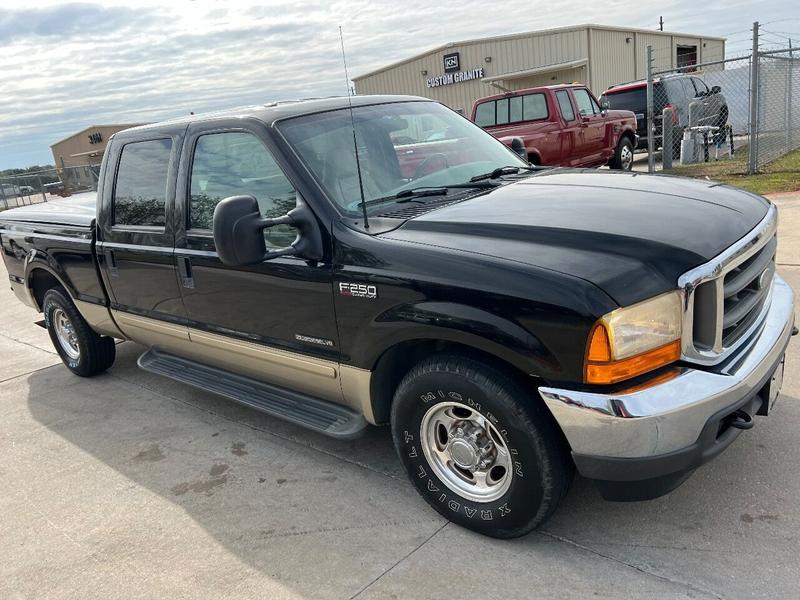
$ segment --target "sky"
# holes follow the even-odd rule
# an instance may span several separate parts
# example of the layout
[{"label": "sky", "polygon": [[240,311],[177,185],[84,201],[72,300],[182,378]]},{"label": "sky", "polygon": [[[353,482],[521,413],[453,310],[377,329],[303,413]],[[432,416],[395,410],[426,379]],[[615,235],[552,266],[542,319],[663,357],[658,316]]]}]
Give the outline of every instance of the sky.
[{"label": "sky", "polygon": [[0,169],[52,163],[51,144],[84,128],[96,124],[149,122],[187,114],[286,99],[347,94],[337,27],[343,26],[349,73],[352,77],[448,42],[585,23],[655,29],[662,15],[666,30],[729,37],[728,57],[748,51],[752,21],[759,20],[767,31],[765,43],[779,44],[792,35],[800,46],[800,13],[795,0],[707,0],[640,1],[622,0],[535,2],[531,0],[435,0],[288,2],[135,1],[71,2],[3,0],[0,6]]}]

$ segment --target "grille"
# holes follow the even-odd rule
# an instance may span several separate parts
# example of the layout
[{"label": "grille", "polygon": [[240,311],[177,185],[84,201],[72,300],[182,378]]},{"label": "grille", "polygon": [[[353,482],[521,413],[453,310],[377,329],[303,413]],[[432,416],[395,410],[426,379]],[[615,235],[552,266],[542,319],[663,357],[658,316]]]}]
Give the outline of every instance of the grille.
[{"label": "grille", "polygon": [[684,320],[683,358],[689,361],[710,364],[717,364],[749,337],[748,333],[755,330],[766,311],[775,271],[775,260],[777,244],[776,232],[777,212],[771,206],[768,215],[750,235],[736,244],[716,259],[684,275],[679,283],[686,296]]},{"label": "grille", "polygon": [[727,346],[738,338],[752,324],[755,317],[763,306],[770,288],[775,269],[775,254],[778,240],[774,237],[758,253],[726,274],[723,282],[724,298],[723,327],[722,332],[723,346]]}]

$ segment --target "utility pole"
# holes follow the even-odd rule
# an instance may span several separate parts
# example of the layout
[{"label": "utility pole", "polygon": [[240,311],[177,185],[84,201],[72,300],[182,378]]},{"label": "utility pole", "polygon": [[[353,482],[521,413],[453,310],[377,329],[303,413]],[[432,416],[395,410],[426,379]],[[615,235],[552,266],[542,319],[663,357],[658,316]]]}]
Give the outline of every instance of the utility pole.
[{"label": "utility pole", "polygon": [[655,159],[654,155],[655,147],[653,135],[654,135],[654,111],[653,88],[653,49],[651,45],[646,45],[646,110],[648,161],[648,173],[655,173]]},{"label": "utility pole", "polygon": [[789,59],[788,63],[787,82],[786,115],[787,126],[786,129],[786,138],[787,152],[792,151],[793,135],[793,114],[792,109],[793,75],[794,66],[793,59],[792,39],[788,37]]},{"label": "utility pole", "polygon": [[659,30],[662,31],[663,31],[663,16],[660,16],[659,19]]},{"label": "utility pole", "polygon": [[750,93],[749,142],[748,175],[755,173],[757,167],[758,139],[758,121],[759,75],[759,21],[753,22],[753,40],[752,44]]}]

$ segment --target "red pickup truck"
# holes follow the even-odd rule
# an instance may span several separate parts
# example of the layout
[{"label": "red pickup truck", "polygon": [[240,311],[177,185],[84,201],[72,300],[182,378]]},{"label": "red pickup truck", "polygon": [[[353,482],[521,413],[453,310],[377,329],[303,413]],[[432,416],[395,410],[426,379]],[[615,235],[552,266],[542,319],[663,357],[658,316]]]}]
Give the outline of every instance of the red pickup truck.
[{"label": "red pickup truck", "polygon": [[538,165],[585,167],[595,167],[607,164],[614,169],[631,170],[633,165],[633,152],[637,145],[637,121],[633,112],[625,110],[609,110],[605,104],[601,105],[585,86],[577,84],[564,84],[524,89],[478,99],[472,109],[471,120],[531,162]]}]

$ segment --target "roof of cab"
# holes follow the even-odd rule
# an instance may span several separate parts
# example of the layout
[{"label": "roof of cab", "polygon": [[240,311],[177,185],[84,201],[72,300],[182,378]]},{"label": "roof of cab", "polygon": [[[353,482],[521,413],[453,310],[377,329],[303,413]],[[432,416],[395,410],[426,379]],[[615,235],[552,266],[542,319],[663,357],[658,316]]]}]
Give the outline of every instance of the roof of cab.
[{"label": "roof of cab", "polygon": [[310,114],[330,111],[363,106],[404,102],[431,101],[430,99],[415,96],[395,95],[367,95],[363,96],[315,98],[278,102],[228,109],[219,111],[186,116],[131,128],[118,133],[115,137],[132,133],[151,131],[166,127],[170,127],[205,121],[230,118],[254,118],[270,124],[282,119]]},{"label": "roof of cab", "polygon": [[563,83],[547,85],[518,89],[482,97],[476,100],[473,105],[475,105],[494,100],[517,96],[527,95],[533,93],[540,93],[544,90],[551,90],[556,91],[561,89],[578,88],[588,89],[587,85],[582,83],[575,82],[573,83]]}]

